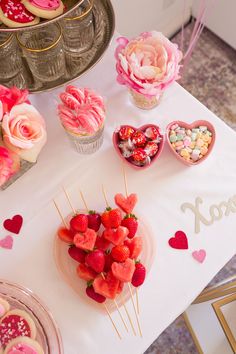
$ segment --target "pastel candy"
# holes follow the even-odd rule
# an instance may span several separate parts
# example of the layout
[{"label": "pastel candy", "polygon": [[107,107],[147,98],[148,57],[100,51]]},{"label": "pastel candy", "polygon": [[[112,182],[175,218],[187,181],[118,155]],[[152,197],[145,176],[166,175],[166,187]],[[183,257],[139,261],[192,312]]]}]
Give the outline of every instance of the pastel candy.
[{"label": "pastel candy", "polygon": [[176,142],[177,140],[177,136],[173,134],[171,135],[170,136],[170,142]]}]

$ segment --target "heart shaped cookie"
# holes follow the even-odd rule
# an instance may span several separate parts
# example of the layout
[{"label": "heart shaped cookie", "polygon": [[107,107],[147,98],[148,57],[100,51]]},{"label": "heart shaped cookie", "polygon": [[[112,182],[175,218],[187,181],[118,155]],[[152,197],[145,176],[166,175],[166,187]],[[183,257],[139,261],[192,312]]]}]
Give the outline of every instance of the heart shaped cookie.
[{"label": "heart shaped cookie", "polygon": [[170,246],[171,247],[175,249],[188,249],[188,242],[186,234],[182,231],[177,231],[174,237],[170,238],[168,242]]},{"label": "heart shaped cookie", "polygon": [[215,130],[213,126],[210,122],[203,120],[199,120],[189,124],[182,121],[176,121],[172,122],[167,126],[166,135],[166,139],[169,146],[173,154],[183,163],[188,166],[196,165],[204,161],[208,157],[212,150],[215,142]]},{"label": "heart shaped cookie", "polygon": [[133,168],[137,170],[141,170],[147,168],[158,159],[162,152],[164,144],[164,136],[160,132],[160,128],[153,124],[147,124],[137,128],[126,125],[120,126],[113,134],[113,144],[116,151],[122,160]]},{"label": "heart shaped cookie", "polygon": [[81,249],[86,250],[92,251],[94,247],[96,240],[97,235],[95,231],[91,229],[88,228],[84,233],[79,233],[75,234],[74,239],[74,243],[76,246],[77,247]]},{"label": "heart shaped cookie", "polygon": [[13,219],[6,219],[3,224],[4,228],[8,231],[17,234],[19,234],[20,231],[23,223],[23,219],[21,215],[16,215],[11,218]]}]

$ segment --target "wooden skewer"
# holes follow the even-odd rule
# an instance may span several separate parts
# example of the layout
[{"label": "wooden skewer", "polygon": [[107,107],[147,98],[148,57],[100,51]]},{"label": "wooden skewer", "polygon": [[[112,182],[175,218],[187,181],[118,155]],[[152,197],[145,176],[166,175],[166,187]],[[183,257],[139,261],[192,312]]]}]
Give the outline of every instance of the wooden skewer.
[{"label": "wooden skewer", "polygon": [[68,228],[68,226],[59,208],[56,202],[54,201],[56,200],[53,200],[55,207],[61,219],[63,224],[64,224],[65,228],[69,229]]},{"label": "wooden skewer", "polygon": [[122,338],[113,320],[111,316],[110,312],[105,304],[103,304],[104,307],[106,311],[113,326],[119,338],[122,339]]},{"label": "wooden skewer", "polygon": [[89,210],[86,202],[83,194],[81,190],[80,191],[80,195],[84,205],[87,212],[88,214],[89,212]]},{"label": "wooden skewer", "polygon": [[[116,300],[114,299],[113,301],[115,305],[121,319],[121,321],[122,321],[125,328],[128,333],[128,328],[126,324],[126,322],[125,322],[119,307]],[[103,279],[105,279],[105,277],[103,273],[101,273]]]},{"label": "wooden skewer", "polygon": [[76,212],[76,211],[73,206],[71,202],[71,200],[68,194],[68,193],[64,187],[63,185],[62,188],[69,204],[71,208],[74,215],[78,214]]},{"label": "wooden skewer", "polygon": [[[128,186],[126,174],[124,162],[123,161],[122,167],[123,171],[123,175],[125,188],[126,198],[128,197]],[[138,292],[138,288],[136,288],[135,290],[136,304],[137,312],[138,316],[140,314],[139,301]]]},{"label": "wooden skewer", "polygon": [[139,301],[138,293],[138,289],[136,286],[135,290],[136,298],[136,305],[138,316],[140,314]]},{"label": "wooden skewer", "polygon": [[136,337],[136,332],[131,318],[128,311],[126,306],[124,300],[123,294],[121,292],[121,296],[122,306],[124,307],[126,314],[128,318],[134,334]]},{"label": "wooden skewer", "polygon": [[128,283],[129,291],[130,293],[133,306],[133,307],[135,314],[136,319],[138,326],[140,336],[142,337],[142,333],[140,324],[138,316],[135,305],[133,297],[133,294],[131,288],[130,283]]},{"label": "wooden skewer", "polygon": [[109,204],[107,199],[106,192],[103,184],[102,186],[102,190],[105,201],[106,202],[106,206],[109,207]]}]

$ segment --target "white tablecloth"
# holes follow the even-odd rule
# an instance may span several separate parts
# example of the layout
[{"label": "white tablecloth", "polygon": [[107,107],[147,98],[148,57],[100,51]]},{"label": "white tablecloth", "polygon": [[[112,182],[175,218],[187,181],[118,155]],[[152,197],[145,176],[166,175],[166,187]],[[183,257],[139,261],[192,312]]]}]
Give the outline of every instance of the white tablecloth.
[{"label": "white tablecloth", "polygon": [[[233,213],[209,226],[202,225],[200,234],[194,234],[194,218],[191,212],[182,213],[180,207],[183,202],[193,203],[197,195],[203,198],[202,210],[205,216],[209,219],[209,206],[227,200],[236,194],[236,134],[211,112],[176,83],[165,94],[160,106],[150,111],[141,111],[131,104],[127,91],[116,83],[113,54],[114,43],[99,64],[76,82],[81,86],[93,87],[107,98],[107,118],[104,144],[96,154],[89,156],[81,156],[73,151],[57,119],[55,105],[55,95],[61,90],[32,96],[31,100],[46,118],[48,131],[48,142],[35,166],[8,189],[0,194],[0,222],[16,213],[21,213],[25,221],[21,234],[14,237],[14,249],[10,251],[0,249],[1,268],[0,277],[19,283],[31,289],[38,294],[51,310],[61,330],[66,354],[118,354],[122,353],[133,354],[143,353],[158,335],[180,314],[181,314],[212,278],[235,253],[236,245],[235,239],[236,217]],[[82,189],[90,207],[99,210],[105,208],[101,192],[101,183],[105,185],[110,201],[116,192],[124,192],[120,161],[112,145],[111,138],[113,130],[119,125],[129,123],[134,126],[150,123],[158,124],[164,131],[168,123],[176,119],[191,122],[198,119],[206,119],[213,123],[216,129],[217,139],[211,157],[197,167],[187,168],[174,158],[166,145],[159,160],[150,168],[144,171],[137,171],[127,167],[127,175],[130,192],[137,192],[139,196],[139,203],[136,210],[150,225],[157,243],[156,257],[147,281],[140,290],[141,320],[143,331],[143,339],[124,334],[120,323],[119,327],[124,336],[122,342],[117,338],[107,317],[80,301],[74,292],[61,280],[54,263],[52,251],[53,237],[60,221],[51,201],[55,195],[65,214],[70,210],[60,190],[62,183],[66,186],[76,206],[81,207],[78,189]],[[170,248],[167,241],[178,229],[185,230],[189,239],[189,251],[178,251]],[[191,256],[192,251],[203,247],[208,253],[204,264],[198,264]],[[1,239],[7,234],[1,226],[0,233]]]}]

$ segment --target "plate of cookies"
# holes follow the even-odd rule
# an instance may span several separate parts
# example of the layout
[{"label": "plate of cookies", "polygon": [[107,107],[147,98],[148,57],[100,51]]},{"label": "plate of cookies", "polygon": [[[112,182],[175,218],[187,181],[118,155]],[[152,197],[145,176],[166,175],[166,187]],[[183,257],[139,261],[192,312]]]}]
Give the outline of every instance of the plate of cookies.
[{"label": "plate of cookies", "polygon": [[29,290],[18,285],[4,280],[0,280],[0,354],[20,353],[45,354],[63,354],[63,350],[61,338],[58,328],[49,311],[39,298]]}]

